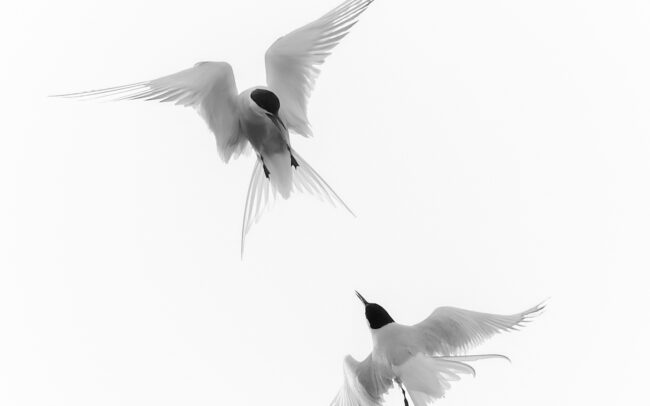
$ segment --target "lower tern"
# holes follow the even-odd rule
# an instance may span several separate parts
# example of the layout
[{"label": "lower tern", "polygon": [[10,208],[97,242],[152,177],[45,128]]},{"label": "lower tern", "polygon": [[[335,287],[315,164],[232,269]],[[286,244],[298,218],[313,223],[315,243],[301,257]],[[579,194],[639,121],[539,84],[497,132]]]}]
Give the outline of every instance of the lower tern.
[{"label": "lower tern", "polygon": [[346,36],[373,0],[347,0],[318,19],[295,30],[275,41],[266,51],[265,60],[267,86],[257,86],[238,93],[232,68],[227,62],[199,62],[191,68],[160,78],[128,85],[56,96],[69,98],[122,100],[131,99],[154,100],[195,108],[216,138],[217,148],[221,159],[227,163],[232,156],[237,157],[252,147],[257,156],[247,194],[242,227],[241,246],[242,256],[245,237],[253,224],[258,221],[270,198],[278,194],[287,199],[294,190],[310,192],[352,212],[328,184],[291,146],[289,135],[290,131],[310,138],[312,132],[306,113],[308,100],[320,71],[320,67],[336,45]]},{"label": "lower tern", "polygon": [[383,307],[375,303],[370,303],[359,293],[355,292],[365,307],[365,314],[371,333],[373,344],[373,351],[361,363],[348,355],[344,361],[344,383],[330,406],[381,406],[384,394],[397,382],[403,394],[405,406],[408,406],[407,393],[415,406],[425,406],[443,397],[451,382],[460,379],[461,374],[475,375],[475,370],[468,362],[489,358],[508,358],[498,354],[466,355],[467,350],[500,332],[516,330],[544,310],[544,305],[540,304],[520,313],[508,316],[476,312],[452,307],[440,307],[420,323],[410,326],[396,323]]}]

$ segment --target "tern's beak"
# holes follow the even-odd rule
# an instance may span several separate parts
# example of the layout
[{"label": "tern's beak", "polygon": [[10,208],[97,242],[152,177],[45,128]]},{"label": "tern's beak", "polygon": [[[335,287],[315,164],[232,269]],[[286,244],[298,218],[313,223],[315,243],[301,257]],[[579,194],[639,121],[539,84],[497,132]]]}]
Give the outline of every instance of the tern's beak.
[{"label": "tern's beak", "polygon": [[368,303],[364,297],[358,292],[355,289],[355,292],[357,296],[362,302],[364,305],[368,305]]},{"label": "tern's beak", "polygon": [[287,131],[287,129],[285,125],[282,121],[278,116],[273,114],[267,113],[267,115],[275,125],[281,132],[283,132]]}]

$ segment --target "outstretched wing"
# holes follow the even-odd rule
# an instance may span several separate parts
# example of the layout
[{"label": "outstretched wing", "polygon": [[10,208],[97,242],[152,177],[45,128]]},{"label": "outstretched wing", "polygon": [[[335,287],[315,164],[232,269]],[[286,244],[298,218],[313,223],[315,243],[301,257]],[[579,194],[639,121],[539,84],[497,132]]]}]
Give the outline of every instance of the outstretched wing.
[{"label": "outstretched wing", "polygon": [[381,406],[383,396],[393,385],[392,379],[380,376],[373,364],[371,355],[368,355],[361,363],[348,354],[344,361],[344,380],[343,385],[336,396],[332,401],[330,406]]},{"label": "outstretched wing", "polygon": [[442,307],[437,309],[425,320],[413,326],[421,332],[426,353],[436,355],[450,355],[463,353],[471,347],[479,344],[499,332],[515,330],[539,314],[544,308],[544,304],[539,304],[523,312],[512,315],[500,315],[476,312],[452,307]]},{"label": "outstretched wing", "polygon": [[57,97],[74,98],[86,100],[92,99],[113,100],[132,100],[136,99],[172,102],[178,105],[194,107],[207,123],[216,138],[219,152],[223,160],[227,162],[234,153],[240,153],[247,146],[239,131],[239,122],[237,114],[237,90],[231,66],[225,62],[199,62],[193,67],[171,75],[152,80],[121,86],[69,94],[57,95]]},{"label": "outstretched wing", "polygon": [[304,136],[312,135],[306,112],[307,102],[320,71],[319,65],[323,64],[326,58],[332,50],[356,23],[359,16],[374,0],[346,0],[337,7],[318,19],[278,39],[270,46],[265,55],[267,82],[270,89],[277,93],[281,101],[280,114],[288,128]]}]

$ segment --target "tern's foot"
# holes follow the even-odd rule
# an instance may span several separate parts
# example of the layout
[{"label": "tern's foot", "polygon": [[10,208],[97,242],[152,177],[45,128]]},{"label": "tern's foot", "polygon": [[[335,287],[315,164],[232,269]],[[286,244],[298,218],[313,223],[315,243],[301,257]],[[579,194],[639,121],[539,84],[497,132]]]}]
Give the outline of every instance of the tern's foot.
[{"label": "tern's foot", "polygon": [[293,155],[290,155],[291,162],[291,166],[294,168],[297,168],[299,165],[297,161],[296,160]]},{"label": "tern's foot", "polygon": [[293,168],[297,168],[299,165],[295,158],[294,157],[291,150],[290,146],[287,145],[287,150],[289,151],[290,157],[290,161],[291,165]]}]

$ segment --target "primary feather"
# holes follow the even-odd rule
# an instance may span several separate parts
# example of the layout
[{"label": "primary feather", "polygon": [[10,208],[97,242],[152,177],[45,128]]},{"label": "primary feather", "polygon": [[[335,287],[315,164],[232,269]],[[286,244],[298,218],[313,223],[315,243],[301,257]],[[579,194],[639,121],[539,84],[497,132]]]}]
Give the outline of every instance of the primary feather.
[{"label": "primary feather", "polygon": [[270,89],[277,93],[282,101],[282,109],[281,116],[288,128],[304,136],[312,136],[312,131],[306,114],[308,100],[320,71],[319,66],[323,64],[335,46],[348,34],[350,29],[355,25],[359,16],[374,0],[348,0],[316,20],[291,32],[275,41],[267,50],[265,56],[267,83]]},{"label": "primary feather", "polygon": [[118,100],[148,100],[164,102],[172,102],[177,105],[195,108],[215,136],[219,153],[222,159],[227,163],[233,154],[240,154],[247,146],[247,142],[240,132],[237,109],[237,88],[231,66],[225,62],[198,62],[194,67],[160,78],[128,85],[68,94],[57,96],[68,98]]},{"label": "primary feather", "polygon": [[331,406],[380,406],[383,400],[383,396],[393,385],[392,379],[381,376],[377,371],[373,364],[371,355],[367,356],[362,362],[355,360],[352,356],[348,355],[344,361],[344,381],[342,386],[338,393],[331,403]]},{"label": "primary feather", "polygon": [[425,345],[425,350],[428,354],[449,355],[462,353],[500,332],[514,330],[541,312],[544,308],[544,304],[539,304],[523,312],[512,315],[501,315],[477,312],[453,307],[441,307],[435,310],[431,315],[421,322],[413,326],[422,335]]}]

